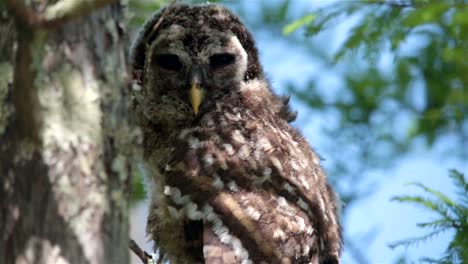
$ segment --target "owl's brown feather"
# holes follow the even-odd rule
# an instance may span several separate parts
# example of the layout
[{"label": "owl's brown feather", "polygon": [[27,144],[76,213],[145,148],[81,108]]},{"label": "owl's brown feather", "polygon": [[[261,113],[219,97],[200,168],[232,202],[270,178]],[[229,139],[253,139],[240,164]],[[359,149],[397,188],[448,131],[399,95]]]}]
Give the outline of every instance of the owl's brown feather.
[{"label": "owl's brown feather", "polygon": [[[136,98],[135,112],[143,132],[145,156],[151,183],[152,199],[147,230],[156,244],[156,248],[173,263],[285,263],[338,264],[341,251],[341,235],[337,212],[338,200],[328,184],[319,163],[320,159],[300,133],[288,124],[296,117],[288,105],[288,98],[276,96],[264,76],[252,36],[238,18],[222,7],[215,5],[190,6],[176,5],[165,9],[163,21],[157,14],[144,26],[134,45],[132,58],[136,81],[144,86],[141,92]],[[189,103],[188,90],[194,79],[204,90],[204,98],[199,113],[194,113]],[[213,63],[213,59],[221,57],[225,60]],[[161,63],[160,58],[170,58]],[[156,21],[161,21],[156,29]]]},{"label": "owl's brown feather", "polygon": [[230,231],[240,239],[249,253],[249,258],[256,263],[266,259],[272,263],[308,263],[312,256],[319,251],[319,238],[325,242],[324,253],[337,258],[340,251],[340,232],[336,215],[336,206],[334,198],[330,196],[329,188],[319,164],[319,159],[299,133],[290,127],[287,121],[279,117],[275,107],[266,108],[262,105],[273,106],[280,103],[261,82],[246,83],[240,93],[222,99],[223,104],[217,105],[216,110],[208,113],[191,128],[183,130],[175,142],[178,147],[170,163],[167,173],[167,183],[185,194],[189,194],[192,202],[201,206],[207,205],[213,208],[213,213],[217,214]]},{"label": "owl's brown feather", "polygon": [[213,225],[206,221],[203,232],[203,238],[204,246],[203,250],[204,256],[204,264],[236,264],[240,263],[240,261],[232,249],[228,245],[223,243],[213,230]]}]

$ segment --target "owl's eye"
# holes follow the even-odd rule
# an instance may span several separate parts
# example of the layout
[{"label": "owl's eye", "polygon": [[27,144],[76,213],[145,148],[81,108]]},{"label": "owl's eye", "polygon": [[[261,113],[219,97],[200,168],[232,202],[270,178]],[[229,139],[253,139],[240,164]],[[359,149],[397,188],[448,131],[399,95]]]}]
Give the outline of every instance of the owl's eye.
[{"label": "owl's eye", "polygon": [[214,68],[217,68],[226,66],[233,63],[235,61],[235,57],[233,54],[227,53],[222,53],[218,54],[215,54],[210,57],[210,66]]},{"label": "owl's eye", "polygon": [[171,54],[160,54],[155,57],[156,64],[162,68],[168,70],[177,71],[181,70],[183,66],[177,55]]}]

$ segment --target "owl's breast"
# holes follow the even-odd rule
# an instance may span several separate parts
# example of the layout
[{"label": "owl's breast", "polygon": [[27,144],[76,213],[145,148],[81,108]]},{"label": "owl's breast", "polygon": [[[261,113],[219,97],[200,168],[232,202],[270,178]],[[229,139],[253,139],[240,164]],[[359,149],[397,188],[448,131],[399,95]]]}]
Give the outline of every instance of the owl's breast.
[{"label": "owl's breast", "polygon": [[259,186],[266,182],[271,182],[275,181],[283,183],[282,179],[286,178],[296,184],[302,186],[306,189],[311,189],[319,179],[317,175],[319,168],[319,158],[310,148],[305,140],[283,119],[278,118],[273,114],[260,113],[237,106],[218,109],[203,116],[196,126],[180,131],[171,164],[185,167],[193,175],[209,175],[216,182],[216,186],[226,187],[235,185],[244,185],[248,187]]},{"label": "owl's breast", "polygon": [[[198,124],[179,133],[173,157],[169,164],[165,182],[173,188],[170,193],[174,198],[175,204],[179,203],[186,217],[193,220],[202,218],[211,222],[213,212],[207,209],[214,208],[214,212],[232,232],[242,240],[247,241],[251,234],[257,241],[249,247],[254,247],[258,259],[267,259],[285,256],[298,260],[307,259],[316,249],[312,246],[317,244],[315,224],[311,209],[314,202],[325,203],[319,192],[315,191],[323,187],[323,176],[318,164],[313,163],[313,154],[306,142],[302,140],[285,121],[277,120],[273,117],[246,109],[230,107],[206,114]],[[184,204],[180,194],[188,194],[190,201]],[[296,248],[292,245],[303,245]]]}]

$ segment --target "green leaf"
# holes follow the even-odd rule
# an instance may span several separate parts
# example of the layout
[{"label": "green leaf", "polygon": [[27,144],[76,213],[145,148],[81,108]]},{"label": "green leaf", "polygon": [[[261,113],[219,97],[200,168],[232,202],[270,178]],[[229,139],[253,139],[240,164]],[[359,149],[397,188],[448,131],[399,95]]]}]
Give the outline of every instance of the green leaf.
[{"label": "green leaf", "polygon": [[460,188],[464,189],[465,193],[467,193],[468,195],[468,183],[464,177],[464,175],[456,170],[452,169],[451,171],[450,169],[450,173],[449,177],[454,181],[454,184]]},{"label": "green leaf", "polygon": [[397,247],[402,246],[406,247],[410,246],[414,246],[420,243],[420,242],[424,242],[445,231],[446,230],[437,230],[424,235],[419,237],[415,237],[397,241],[389,244],[388,246],[392,249],[394,249]]},{"label": "green leaf", "polygon": [[456,207],[457,203],[442,193],[433,189],[430,188],[420,183],[416,182],[409,183],[409,185],[411,185],[416,186],[433,195],[437,197],[439,200],[445,202],[443,203],[450,207],[452,207],[450,208]]},{"label": "green leaf", "polygon": [[315,15],[313,14],[308,14],[284,27],[283,29],[283,33],[284,35],[288,35],[295,31],[301,27],[310,24],[315,19]]},{"label": "green leaf", "polygon": [[417,226],[423,228],[430,228],[442,230],[443,229],[453,228],[453,221],[452,221],[449,219],[441,218],[443,219],[438,219],[430,222],[418,223]]},{"label": "green leaf", "polygon": [[413,27],[428,23],[440,23],[442,16],[452,5],[445,3],[439,2],[437,3],[432,3],[421,8],[415,8],[412,12],[408,13],[407,17],[403,21],[403,26]]},{"label": "green leaf", "polygon": [[391,199],[391,201],[405,202],[410,203],[414,203],[430,210],[438,213],[444,217],[451,220],[449,210],[444,205],[437,201],[426,198],[425,198],[418,196],[396,196]]},{"label": "green leaf", "polygon": [[468,25],[468,8],[466,8],[464,9],[455,11],[452,20],[453,18],[453,23],[456,24],[464,25]]}]

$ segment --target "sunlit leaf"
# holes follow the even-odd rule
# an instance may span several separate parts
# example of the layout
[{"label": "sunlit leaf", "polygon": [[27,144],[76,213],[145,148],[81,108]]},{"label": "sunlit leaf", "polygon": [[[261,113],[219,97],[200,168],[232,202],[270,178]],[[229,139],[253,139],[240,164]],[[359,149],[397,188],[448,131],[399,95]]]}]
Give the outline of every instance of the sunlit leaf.
[{"label": "sunlit leaf", "polygon": [[315,18],[315,15],[313,14],[308,14],[301,18],[284,27],[283,29],[283,33],[284,35],[288,35],[295,31],[301,27],[311,23]]},{"label": "sunlit leaf", "polygon": [[442,16],[452,5],[445,3],[441,2],[434,2],[430,4],[420,8],[416,8],[406,16],[406,17],[403,21],[403,25],[413,27],[423,24],[428,23],[432,23],[432,22],[436,23],[440,21]]}]

